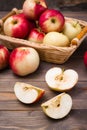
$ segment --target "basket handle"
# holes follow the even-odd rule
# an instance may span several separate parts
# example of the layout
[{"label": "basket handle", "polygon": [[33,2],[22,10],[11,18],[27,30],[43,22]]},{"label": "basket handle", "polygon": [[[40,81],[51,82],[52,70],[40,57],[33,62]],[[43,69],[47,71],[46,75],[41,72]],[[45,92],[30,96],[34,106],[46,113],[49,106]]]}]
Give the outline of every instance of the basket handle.
[{"label": "basket handle", "polygon": [[86,35],[87,31],[87,26],[85,26],[79,34],[71,41],[71,45],[78,45],[79,41]]}]

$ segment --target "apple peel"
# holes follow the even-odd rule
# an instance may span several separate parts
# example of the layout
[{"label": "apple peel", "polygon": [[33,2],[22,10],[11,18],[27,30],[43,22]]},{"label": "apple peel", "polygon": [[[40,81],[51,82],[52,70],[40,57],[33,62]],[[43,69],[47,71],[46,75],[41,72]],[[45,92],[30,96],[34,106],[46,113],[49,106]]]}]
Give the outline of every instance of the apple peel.
[{"label": "apple peel", "polygon": [[52,98],[44,103],[41,104],[41,106],[43,110],[44,113],[49,117],[55,119],[61,119],[68,115],[72,108],[72,99],[70,95],[65,93],[62,93]]},{"label": "apple peel", "polygon": [[31,85],[26,83],[20,82],[16,82],[14,86],[14,90],[15,94],[19,101],[20,101],[26,104],[30,104],[35,102],[39,100],[43,95],[45,92],[45,90]]},{"label": "apple peel", "polygon": [[70,90],[71,89],[75,86],[78,81],[78,74],[75,70],[71,69],[68,69],[63,71],[61,68],[57,67],[52,67],[54,68],[49,69],[46,74],[45,77],[46,83],[49,85],[47,86],[53,90],[61,92]]}]

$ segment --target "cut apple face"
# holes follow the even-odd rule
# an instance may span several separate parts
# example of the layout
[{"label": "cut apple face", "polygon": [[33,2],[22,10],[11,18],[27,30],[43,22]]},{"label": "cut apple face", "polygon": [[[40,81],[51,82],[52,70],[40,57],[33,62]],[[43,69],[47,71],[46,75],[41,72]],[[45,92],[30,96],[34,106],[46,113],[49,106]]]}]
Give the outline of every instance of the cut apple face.
[{"label": "cut apple face", "polygon": [[49,88],[54,89],[52,90],[63,92],[63,91],[67,91],[71,89],[75,86],[78,81],[78,74],[75,70],[71,69],[69,69],[65,70],[65,71],[58,67],[54,67],[50,69],[49,69],[46,74],[45,77],[46,83],[48,84]]},{"label": "cut apple face", "polygon": [[42,89],[31,85],[29,84],[24,83],[20,82],[16,82],[14,88],[14,90],[15,94],[19,101],[23,102],[21,103],[29,104],[33,103],[37,101],[42,97],[45,92],[46,91]]},{"label": "cut apple face", "polygon": [[65,93],[62,93],[58,95],[49,100],[44,103],[41,104],[41,106],[43,110],[44,113],[49,117],[55,119],[60,119],[64,117],[71,111],[72,107],[72,99],[70,95]]}]

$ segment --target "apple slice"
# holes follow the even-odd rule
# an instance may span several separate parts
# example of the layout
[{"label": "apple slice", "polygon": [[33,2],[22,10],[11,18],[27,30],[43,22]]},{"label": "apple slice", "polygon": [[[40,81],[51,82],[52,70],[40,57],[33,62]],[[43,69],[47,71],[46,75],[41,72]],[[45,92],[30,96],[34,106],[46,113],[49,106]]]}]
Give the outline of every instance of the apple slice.
[{"label": "apple slice", "polygon": [[65,70],[65,71],[58,67],[54,67],[49,70],[47,72],[45,76],[46,83],[47,83],[50,88],[56,91],[60,91],[61,92],[69,90],[73,88],[77,82],[78,80],[78,74],[75,70],[71,69],[69,69]]},{"label": "apple slice", "polygon": [[65,93],[62,93],[58,95],[49,100],[44,103],[41,104],[41,106],[45,114],[49,117],[55,119],[60,119],[64,117],[69,113],[72,108],[72,99],[70,95]]},{"label": "apple slice", "polygon": [[30,104],[35,102],[39,100],[43,95],[45,92],[43,89],[33,86],[29,84],[20,82],[16,82],[14,87],[14,91],[17,98],[22,102],[26,104]]}]

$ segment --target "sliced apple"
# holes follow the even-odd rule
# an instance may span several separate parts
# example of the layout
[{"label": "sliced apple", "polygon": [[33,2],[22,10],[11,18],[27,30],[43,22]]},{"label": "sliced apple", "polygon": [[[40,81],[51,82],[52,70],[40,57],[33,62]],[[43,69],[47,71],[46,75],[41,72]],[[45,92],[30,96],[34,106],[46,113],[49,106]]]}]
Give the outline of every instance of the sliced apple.
[{"label": "sliced apple", "polygon": [[66,116],[70,111],[72,107],[72,99],[70,95],[65,93],[62,93],[58,95],[49,100],[44,103],[41,104],[41,106],[43,110],[44,113],[49,117],[55,119],[60,119]]},{"label": "sliced apple", "polygon": [[65,70],[65,71],[58,67],[54,67],[50,69],[49,69],[46,74],[45,77],[46,82],[50,88],[56,91],[61,91],[61,92],[69,90],[73,88],[77,82],[78,80],[78,74],[75,70],[71,69],[69,69]]},{"label": "sliced apple", "polygon": [[42,89],[31,85],[26,83],[18,82],[16,82],[14,87],[14,91],[16,96],[20,101],[24,103],[29,104],[33,103],[37,101],[42,97],[45,92],[46,91]]}]

